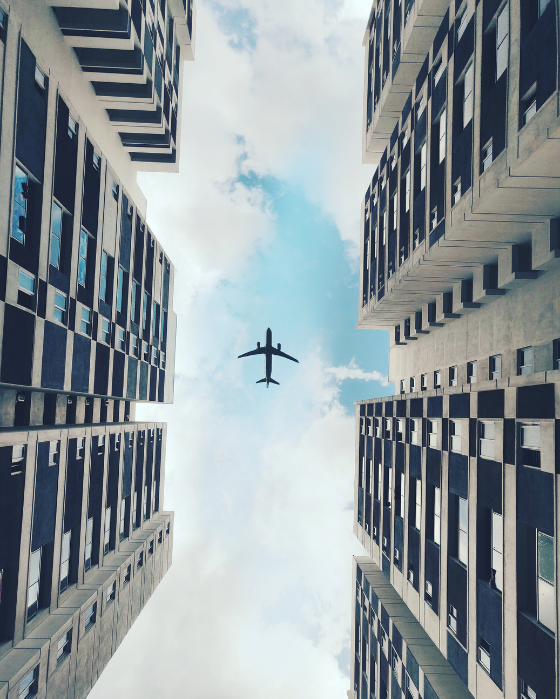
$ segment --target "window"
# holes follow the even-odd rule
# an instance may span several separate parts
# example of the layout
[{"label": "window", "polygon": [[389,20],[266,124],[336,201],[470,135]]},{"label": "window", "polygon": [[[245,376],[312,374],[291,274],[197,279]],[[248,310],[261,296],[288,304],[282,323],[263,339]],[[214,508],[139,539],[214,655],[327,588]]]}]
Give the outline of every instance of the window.
[{"label": "window", "polygon": [[457,366],[453,366],[449,368],[449,386],[457,386]]},{"label": "window", "polygon": [[517,350],[517,375],[533,374],[533,350],[532,346],[530,346]]},{"label": "window", "polygon": [[525,107],[522,116],[522,126],[526,125],[536,114],[537,110],[536,97],[531,100],[527,100],[523,105]]},{"label": "window", "polygon": [[457,609],[453,605],[449,604],[448,619],[448,626],[451,631],[457,636]]},{"label": "window", "polygon": [[148,555],[153,555],[154,549],[154,541],[153,539],[149,541],[148,548]]},{"label": "window", "polygon": [[61,663],[71,652],[71,647],[72,631],[71,629],[60,637],[57,643],[57,664]]},{"label": "window", "polygon": [[420,479],[413,479],[415,482],[415,498],[414,521],[414,525],[419,531],[421,528],[421,518],[422,496],[421,492],[422,484]]},{"label": "window", "polygon": [[82,306],[81,314],[80,327],[80,332],[88,336],[91,336],[92,330],[92,326],[91,322],[92,318],[92,313],[90,309]]},{"label": "window", "polygon": [[519,681],[520,695],[520,699],[537,699],[537,694],[525,681],[520,678]]},{"label": "window", "polygon": [[375,437],[380,438],[381,438],[381,418],[375,418]]},{"label": "window", "polygon": [[166,535],[169,535],[170,533],[170,522],[167,522],[166,529]]},{"label": "window", "polygon": [[503,524],[502,515],[493,511],[492,510],[491,529],[492,529],[491,536],[492,545],[491,558],[491,586],[499,591],[503,591]]},{"label": "window", "polygon": [[68,120],[68,134],[69,138],[73,140],[76,136],[77,135],[78,125],[77,123],[71,115],[69,115]]},{"label": "window", "polygon": [[440,388],[441,386],[441,371],[437,370],[435,371],[434,372],[434,387],[436,388]]},{"label": "window", "polygon": [[439,121],[439,156],[438,163],[442,163],[446,156],[446,110],[443,110],[442,114]]},{"label": "window", "polygon": [[161,529],[158,533],[158,537],[157,541],[158,545],[162,543],[163,539],[163,532]]},{"label": "window", "polygon": [[415,379],[416,378],[412,377],[410,379],[410,391],[411,393],[415,392]]},{"label": "window", "polygon": [[471,63],[465,74],[463,85],[463,128],[465,128],[471,120],[473,115],[473,93],[474,79],[473,66]]},{"label": "window", "polygon": [[419,444],[419,439],[420,419],[411,419],[410,424],[410,444]]},{"label": "window", "polygon": [[421,117],[425,109],[426,104],[425,102],[424,95],[422,95],[418,101],[416,105],[416,121],[418,121]]},{"label": "window", "polygon": [[118,202],[119,196],[119,185],[115,182],[113,180],[112,187],[112,195],[114,199]]},{"label": "window", "polygon": [[122,352],[126,351],[126,333],[124,329],[120,328],[118,328],[117,333],[117,349],[121,350]]},{"label": "window", "polygon": [[93,162],[93,167],[98,170],[100,168],[101,158],[99,154],[94,151],[92,156]]},{"label": "window", "polygon": [[104,453],[105,439],[105,435],[99,435],[98,440],[98,454],[101,455]]},{"label": "window", "polygon": [[509,20],[509,4],[507,1],[505,5],[498,16],[496,28],[496,82],[506,70],[508,66],[508,42]]},{"label": "window", "polygon": [[464,34],[470,18],[470,14],[467,7],[456,21],[457,29],[457,44]]},{"label": "window", "polygon": [[148,294],[145,290],[143,298],[143,305],[142,326],[143,330],[147,330],[147,312],[149,303],[148,302]]},{"label": "window", "polygon": [[468,500],[458,496],[458,559],[467,566],[468,563]]},{"label": "window", "polygon": [[161,369],[165,369],[166,363],[166,356],[165,352],[161,351],[160,352],[160,365]]},{"label": "window", "polygon": [[149,362],[150,357],[149,352],[149,347],[147,342],[143,341],[142,343],[142,347],[143,357],[144,361]]},{"label": "window", "polygon": [[482,170],[485,171],[489,168],[493,161],[493,145],[491,140],[482,150]]},{"label": "window", "polygon": [[120,541],[124,540],[125,536],[125,529],[126,507],[126,501],[121,499],[120,514],[120,520],[119,535]]},{"label": "window", "polygon": [[131,301],[130,316],[132,321],[135,322],[136,310],[137,303],[138,299],[139,286],[138,282],[134,281],[132,282]]},{"label": "window", "polygon": [[405,381],[404,379],[400,381],[400,393],[403,394],[406,392],[405,385]]},{"label": "window", "polygon": [[542,532],[537,530],[537,614],[539,622],[555,633],[556,629],[555,592],[554,583],[554,538]]},{"label": "window", "polygon": [[426,147],[426,143],[423,143],[421,147],[420,154],[420,191],[424,190],[426,185],[426,175],[427,165],[426,152],[427,154]]},{"label": "window", "polygon": [[108,507],[105,512],[104,540],[104,554],[108,554],[110,546],[111,522],[111,507]]},{"label": "window", "polygon": [[107,344],[110,344],[111,333],[110,330],[110,321],[106,319],[102,319],[102,324],[101,341]]},{"label": "window", "polygon": [[440,57],[437,63],[434,67],[434,88],[438,84],[445,70],[446,66],[443,61],[443,57]]},{"label": "window", "polygon": [[84,571],[88,571],[91,567],[92,557],[93,526],[93,517],[91,517],[87,520],[86,531],[85,551],[84,558]]},{"label": "window", "polygon": [[434,486],[433,490],[434,494],[434,508],[433,512],[434,516],[433,527],[433,540],[436,544],[440,545],[441,541],[441,492],[440,488]]},{"label": "window", "polygon": [[135,335],[131,335],[132,352],[132,356],[139,357],[139,339]]},{"label": "window", "polygon": [[449,420],[450,446],[450,450],[454,452],[461,453],[462,451],[462,423],[457,420]]},{"label": "window", "polygon": [[409,583],[414,584],[414,568],[412,564],[409,565],[407,580],[408,578],[408,580]]},{"label": "window", "polygon": [[107,589],[106,596],[106,603],[109,604],[115,600],[116,594],[116,583],[115,581],[111,583]]},{"label": "window", "polygon": [[489,366],[489,376],[490,380],[496,380],[502,378],[502,355],[494,355],[490,357]]},{"label": "window", "polygon": [[433,420],[427,420],[428,440],[428,446],[433,448],[437,448],[438,444],[438,425],[437,421]]},{"label": "window", "polygon": [[152,364],[155,366],[157,366],[158,362],[158,350],[156,347],[152,347]]},{"label": "window", "polygon": [[408,212],[410,209],[410,196],[411,180],[410,169],[408,169],[405,175],[405,198],[404,202],[405,208],[405,212]]},{"label": "window", "polygon": [[431,211],[430,218],[430,225],[432,231],[436,228],[438,221],[438,208],[437,206]]},{"label": "window", "polygon": [[76,441],[76,459],[83,459],[84,454],[85,438],[77,438]]},{"label": "window", "polygon": [[418,246],[420,243],[420,231],[418,228],[414,230],[413,235],[413,249],[415,250]]},{"label": "window", "polygon": [[494,442],[495,436],[495,426],[494,422],[481,422],[479,428],[480,432],[479,445],[479,455],[484,458],[494,459],[495,453],[495,446]]},{"label": "window", "polygon": [[18,285],[18,289],[28,295],[34,296],[35,292],[35,277],[21,269],[19,271]]},{"label": "window", "polygon": [[531,466],[540,468],[540,425],[530,424],[519,424],[519,459],[520,465]]},{"label": "window", "polygon": [[117,311],[122,313],[122,296],[123,288],[124,272],[123,268],[119,266],[118,272],[117,283],[117,297],[116,301],[117,305]]},{"label": "window", "polygon": [[62,224],[63,216],[61,207],[53,201],[52,210],[51,232],[50,255],[50,264],[58,269],[60,268],[60,257],[62,234]]},{"label": "window", "polygon": [[100,298],[104,301],[106,301],[107,287],[108,260],[108,256],[106,252],[102,251],[101,263],[100,278]]},{"label": "window", "polygon": [[[12,447],[12,454],[11,473],[14,474],[22,473],[24,468],[25,463],[25,459],[26,449],[25,445],[20,445]],[[1,592],[1,586],[0,588],[0,594]],[[1,577],[0,582],[1,584]]]},{"label": "window", "polygon": [[421,377],[421,389],[422,391],[427,390],[427,374],[422,374]]},{"label": "window", "polygon": [[387,439],[391,439],[391,418],[386,418],[383,420],[384,424],[384,438]]},{"label": "window", "polygon": [[54,440],[49,442],[49,466],[53,466],[58,464],[59,460],[59,441]]},{"label": "window", "polygon": [[144,522],[147,518],[148,514],[147,506],[148,500],[147,496],[148,490],[148,486],[144,485],[143,495],[142,508],[143,518]]},{"label": "window", "polygon": [[140,569],[143,565],[144,556],[143,552],[140,552],[137,557],[137,561],[136,565],[137,569]]},{"label": "window", "polygon": [[87,279],[88,240],[89,236],[85,230],[81,229],[80,233],[79,250],[78,273],[78,283],[85,288]]},{"label": "window", "polygon": [[453,199],[453,203],[454,205],[458,203],[461,198],[462,194],[461,189],[461,178],[459,178],[453,185],[453,189],[452,193]]},{"label": "window", "polygon": [[96,609],[97,603],[95,603],[86,610],[85,617],[85,622],[84,627],[87,631],[96,621]]},{"label": "window", "polygon": [[28,599],[27,604],[27,619],[28,621],[35,617],[39,608],[40,577],[41,567],[41,556],[42,550],[40,548],[31,553],[29,565]]},{"label": "window", "polygon": [[133,495],[132,508],[132,527],[134,531],[138,528],[137,513],[138,495],[137,491],[134,491]]},{"label": "window", "polygon": [[402,518],[404,518],[405,514],[405,476],[403,472],[399,472],[397,477],[396,484],[396,504],[397,510],[396,514]]},{"label": "window", "polygon": [[25,244],[27,201],[29,194],[29,186],[28,175],[16,164],[14,178],[14,196],[12,225],[11,232],[11,236],[21,244]]},{"label": "window", "polygon": [[128,565],[125,572],[123,580],[123,586],[124,586],[130,582],[131,578],[131,565]]},{"label": "window", "polygon": [[481,666],[486,670],[486,672],[490,673],[490,644],[481,636],[479,637],[478,656],[478,661]]},{"label": "window", "polygon": [[71,537],[71,531],[64,533],[62,539],[60,573],[60,593],[67,589],[68,585],[69,566]]},{"label": "window", "polygon": [[60,323],[65,325],[67,321],[67,296],[59,291],[55,291],[54,298],[54,307],[53,316],[54,320]]},{"label": "window", "polygon": [[19,688],[18,699],[27,699],[28,697],[32,697],[36,695],[38,691],[39,666],[38,665],[20,681]]},{"label": "window", "polygon": [[42,90],[46,90],[46,76],[36,63],[35,70],[35,81],[38,87]]}]

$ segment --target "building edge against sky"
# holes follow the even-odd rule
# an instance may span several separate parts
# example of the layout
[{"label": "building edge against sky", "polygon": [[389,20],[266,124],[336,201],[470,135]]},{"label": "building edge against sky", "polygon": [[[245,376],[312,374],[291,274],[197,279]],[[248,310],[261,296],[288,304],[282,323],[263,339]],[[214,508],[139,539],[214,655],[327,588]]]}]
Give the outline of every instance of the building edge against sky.
[{"label": "building edge against sky", "polygon": [[173,402],[176,318],[173,308],[174,267],[146,222],[146,200],[135,179],[139,170],[176,171],[178,167],[184,60],[193,60],[195,13],[193,0],[103,0],[89,5],[82,1],[0,0],[0,88],[1,92],[0,193],[0,367],[0,698],[43,696],[85,697],[172,562],[173,514],[163,510],[166,424],[134,422],[136,402]]},{"label": "building edge against sky", "polygon": [[557,234],[560,206],[557,10],[554,0],[490,0],[455,2],[379,0],[373,3],[364,42],[366,57],[363,142],[364,160],[379,165],[362,204],[359,327],[391,329],[390,372],[399,394],[356,404],[355,533],[369,555],[354,560],[354,572],[350,698],[359,699],[462,697],[552,699],[559,696],[558,538],[560,449],[560,308],[558,304],[560,241]]}]

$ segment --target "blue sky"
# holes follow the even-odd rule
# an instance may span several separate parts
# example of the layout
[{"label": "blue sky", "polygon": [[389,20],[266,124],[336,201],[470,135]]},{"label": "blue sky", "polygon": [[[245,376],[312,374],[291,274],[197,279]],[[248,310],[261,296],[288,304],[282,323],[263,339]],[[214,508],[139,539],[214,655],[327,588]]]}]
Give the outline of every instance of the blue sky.
[{"label": "blue sky", "polygon": [[[184,66],[179,174],[141,174],[138,179],[148,198],[148,221],[175,265],[174,308],[178,316],[174,405],[138,407],[137,419],[168,421],[164,507],[175,512],[173,564],[92,691],[92,699],[116,699],[124,696],[199,699],[261,699],[265,686],[268,699],[339,699],[350,686],[351,556],[365,553],[353,535],[355,400],[392,393],[394,387],[387,383],[388,332],[356,331],[360,205],[374,168],[361,164],[363,61],[362,39],[371,3],[367,0],[197,0],[196,60]],[[272,371],[280,386],[255,385],[263,375],[262,358],[236,359],[264,339],[267,326],[273,328],[273,340],[300,363],[276,360]]]}]

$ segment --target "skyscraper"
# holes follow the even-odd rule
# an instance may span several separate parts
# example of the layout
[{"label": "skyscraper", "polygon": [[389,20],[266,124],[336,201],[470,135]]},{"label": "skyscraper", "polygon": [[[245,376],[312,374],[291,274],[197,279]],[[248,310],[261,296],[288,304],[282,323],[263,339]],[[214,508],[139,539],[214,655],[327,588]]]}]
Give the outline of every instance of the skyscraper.
[{"label": "skyscraper", "polygon": [[560,172],[557,155],[558,95],[557,7],[546,1],[417,2],[374,1],[364,40],[366,55],[363,145],[364,160],[378,165],[363,205],[358,327],[391,330],[389,373],[398,395],[357,404],[355,495],[355,532],[369,555],[354,561],[352,657],[352,690],[355,699],[395,697],[451,697],[550,699],[558,696],[558,510],[560,358],[559,258]]},{"label": "skyscraper", "polygon": [[41,0],[0,1],[1,130],[0,143],[0,421],[0,695],[8,697],[52,696],[85,697],[170,565],[174,514],[163,510],[166,425],[135,421],[135,402],[172,403],[176,318],[173,308],[174,267],[146,222],[146,200],[135,179],[138,170],[176,170],[179,150],[183,60],[193,58],[194,7],[191,0],[104,0],[94,3],[72,0],[51,3]]}]

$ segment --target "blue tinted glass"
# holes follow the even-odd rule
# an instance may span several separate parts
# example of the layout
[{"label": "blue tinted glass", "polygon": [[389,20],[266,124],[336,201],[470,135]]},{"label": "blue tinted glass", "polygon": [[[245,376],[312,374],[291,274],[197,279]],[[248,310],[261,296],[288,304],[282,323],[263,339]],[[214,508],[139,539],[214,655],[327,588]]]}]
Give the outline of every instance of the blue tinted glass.
[{"label": "blue tinted glass", "polygon": [[14,183],[14,200],[20,204],[25,207],[26,203],[28,187],[28,178],[26,173],[16,166],[15,170]]},{"label": "blue tinted glass", "polygon": [[27,274],[20,270],[19,275],[19,287],[31,293],[34,293],[35,288],[35,278]]},{"label": "blue tinted glass", "polygon": [[105,278],[107,275],[107,253],[103,251],[102,253],[101,268],[101,273]]},{"label": "blue tinted glass", "polygon": [[78,270],[78,282],[83,286],[85,286],[86,272],[86,261],[84,258],[80,257],[79,261]]},{"label": "blue tinted glass", "polygon": [[79,253],[80,257],[87,259],[87,249],[88,237],[86,232],[83,229],[80,234],[80,240]]},{"label": "blue tinted glass", "polygon": [[106,288],[106,277],[101,275],[100,280],[100,298],[104,300],[105,300]]},{"label": "blue tinted glass", "polygon": [[12,229],[11,236],[23,244],[24,243],[25,221],[25,209],[18,204],[19,203],[14,203],[12,225]]}]

